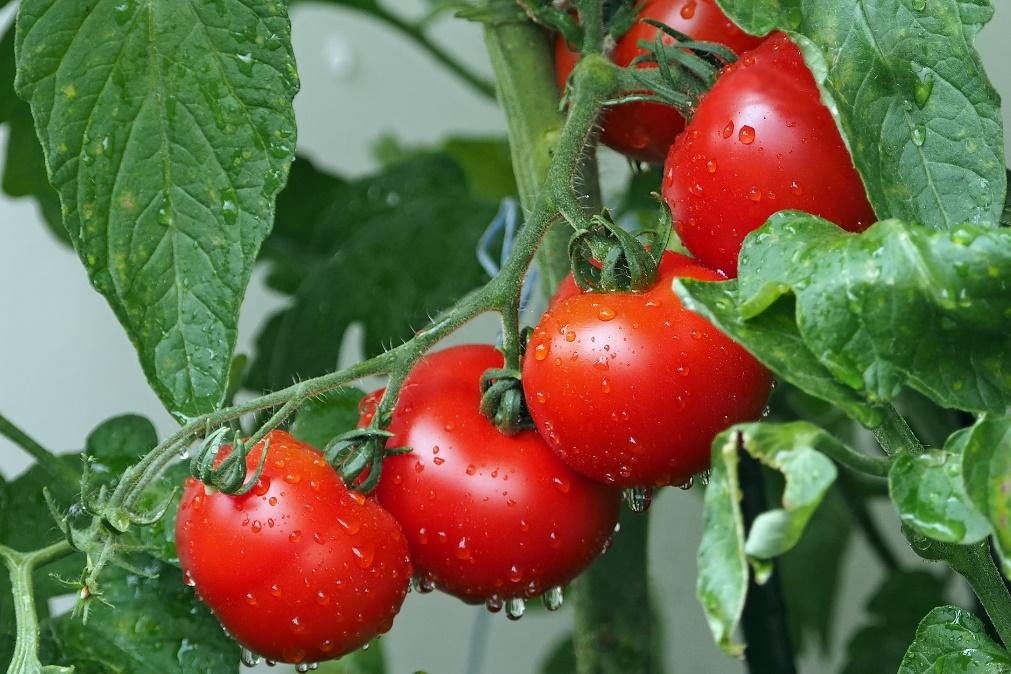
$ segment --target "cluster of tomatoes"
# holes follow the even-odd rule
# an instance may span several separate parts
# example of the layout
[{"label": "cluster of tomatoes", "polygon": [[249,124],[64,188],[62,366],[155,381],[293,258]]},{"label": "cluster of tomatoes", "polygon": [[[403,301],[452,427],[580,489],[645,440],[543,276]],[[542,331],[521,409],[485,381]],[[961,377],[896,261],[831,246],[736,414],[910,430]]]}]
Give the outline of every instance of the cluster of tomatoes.
[{"label": "cluster of tomatoes", "polygon": [[[410,447],[412,451],[386,457],[375,493],[369,498],[349,489],[321,453],[279,430],[269,434],[269,457],[253,489],[240,497],[211,492],[195,479],[188,483],[177,517],[177,545],[186,577],[240,644],[270,659],[305,664],[351,652],[389,629],[414,577],[419,590],[436,589],[518,618],[526,599],[542,595],[550,608],[560,604],[560,589],[604,551],[616,527],[621,489],[681,485],[708,467],[712,438],[726,426],[759,416],[768,396],[772,377],[759,363],[706,320],[682,308],[672,286],[677,278],[718,280],[734,276],[742,238],[778,210],[799,209],[821,215],[852,231],[868,226],[874,217],[848,152],[797,47],[783,34],[761,41],[738,30],[711,0],[656,0],[645,4],[641,12],[697,39],[722,42],[742,55],[726,69],[687,124],[673,108],[640,101],[609,109],[603,120],[603,141],[641,161],[667,161],[662,191],[674,214],[677,231],[695,259],[667,251],[660,262],[657,283],[643,292],[580,292],[571,277],[561,287],[533,333],[522,362],[522,387],[536,429],[505,436],[480,412],[482,375],[503,365],[503,355],[491,346],[468,344],[423,357],[405,381],[390,421],[388,447]],[[640,23],[619,41],[613,56],[622,66],[632,62],[657,29]],[[556,65],[562,83],[576,59],[559,40]],[[361,425],[371,422],[381,391],[362,400]],[[262,443],[247,458],[251,471],[260,462]]]}]

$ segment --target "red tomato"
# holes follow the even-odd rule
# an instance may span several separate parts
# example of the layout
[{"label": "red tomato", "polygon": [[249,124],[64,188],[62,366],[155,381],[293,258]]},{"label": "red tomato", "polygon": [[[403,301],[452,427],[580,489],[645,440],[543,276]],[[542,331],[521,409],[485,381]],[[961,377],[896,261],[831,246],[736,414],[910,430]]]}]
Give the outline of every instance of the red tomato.
[{"label": "red tomato", "polygon": [[[234,638],[252,651],[271,660],[298,663],[335,658],[357,649],[389,630],[405,596],[412,571],[405,538],[395,519],[378,505],[349,490],[319,452],[282,431],[272,431],[264,472],[252,490],[241,497],[218,492],[208,495],[202,482],[189,478],[179,509],[176,530],[178,552],[185,576]],[[263,445],[259,443],[246,460],[251,475],[258,464]]]},{"label": "red tomato", "polygon": [[[619,152],[637,160],[658,164],[663,162],[677,135],[684,129],[685,120],[675,108],[663,104],[648,102],[633,102],[605,111],[602,122],[604,143]],[[750,36],[735,25],[726,17],[713,0],[649,0],[642,6],[640,18],[655,19],[697,40],[719,42],[738,53],[754,48],[761,42],[761,38]],[[658,29],[644,23],[636,23],[617,43],[611,59],[620,66],[627,67],[637,57],[647,52],[638,45],[640,41],[654,42]],[[578,59],[578,54],[569,50],[563,38],[559,37],[556,43],[555,58],[556,78],[562,89]],[[665,37],[667,43],[673,43],[673,38]],[[640,67],[656,67],[644,64]]]},{"label": "red tomato", "polygon": [[667,251],[661,261],[658,284],[644,293],[588,293],[562,296],[541,319],[527,348],[522,371],[524,390],[536,426],[562,460],[594,480],[626,487],[680,484],[710,466],[710,446],[716,434],[732,424],[759,417],[771,388],[771,374],[743,349],[699,315],[684,309],[671,287],[678,277],[718,281],[721,277],[684,256]]},{"label": "red tomato", "polygon": [[745,235],[762,225],[775,212],[788,209],[803,210],[825,218],[850,231],[862,231],[876,219],[862,183],[830,112],[821,102],[818,87],[798,48],[784,35],[775,35],[759,48],[746,54],[728,69],[702,101],[687,130],[671,149],[666,165],[663,194],[674,215],[676,229],[686,246],[700,262],[735,277],[737,273],[737,259]]},{"label": "red tomato", "polygon": [[437,587],[469,602],[530,597],[569,582],[600,554],[618,521],[618,492],[595,483],[569,469],[551,451],[536,432],[527,431],[505,437],[479,412],[479,380],[484,371],[504,365],[502,355],[490,345],[470,345],[451,348],[425,356],[408,377],[393,415],[389,447],[412,447],[412,453],[387,458],[376,494],[380,503],[399,520],[407,537],[417,574]]}]

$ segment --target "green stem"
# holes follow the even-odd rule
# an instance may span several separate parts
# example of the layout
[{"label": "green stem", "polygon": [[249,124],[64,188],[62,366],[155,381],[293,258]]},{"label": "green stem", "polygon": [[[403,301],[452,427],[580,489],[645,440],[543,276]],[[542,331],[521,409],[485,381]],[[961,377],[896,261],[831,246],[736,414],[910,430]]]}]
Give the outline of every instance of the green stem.
[{"label": "green stem", "polygon": [[967,580],[986,611],[1003,643],[1006,648],[1011,648],[1011,595],[990,554],[989,540],[970,546],[948,546],[946,557],[949,564]]},{"label": "green stem", "polygon": [[890,456],[894,456],[903,451],[912,452],[918,454],[925,451],[922,444],[911,429],[906,421],[893,406],[889,405],[885,408],[885,419],[881,426],[873,431],[878,442],[884,451]]},{"label": "green stem", "polygon": [[[370,7],[369,15],[380,20],[400,32],[472,87],[477,92],[484,97],[491,99],[495,99],[495,89],[494,85],[464,65],[438,44],[432,41],[425,33],[422,26],[409,22],[381,7]],[[354,2],[347,6],[354,7]]]},{"label": "green stem", "polygon": [[0,414],[0,435],[6,437],[35,459],[38,464],[53,478],[63,483],[74,490],[79,486],[80,475],[69,466],[64,463],[54,454],[25,433],[4,416]]},{"label": "green stem", "polygon": [[[8,568],[16,620],[16,640],[12,660],[7,670],[8,674],[32,674],[44,671],[38,657],[39,625],[32,579],[33,571],[37,568],[74,552],[68,542],[62,541],[48,547],[29,553],[21,553],[0,545],[0,555]],[[54,668],[47,668],[51,673]],[[54,671],[70,671],[59,669]]]},{"label": "green stem", "polygon": [[892,459],[885,457],[876,457],[865,454],[850,447],[833,436],[826,436],[826,440],[818,445],[818,449],[837,462],[855,471],[878,477],[887,477],[892,464]]},{"label": "green stem", "polygon": [[621,520],[621,529],[609,551],[595,561],[587,571],[571,585],[571,594],[575,610],[574,641],[578,674],[652,674],[664,671],[659,649],[662,630],[651,597],[647,559],[649,522],[647,513],[637,514],[624,510]]}]

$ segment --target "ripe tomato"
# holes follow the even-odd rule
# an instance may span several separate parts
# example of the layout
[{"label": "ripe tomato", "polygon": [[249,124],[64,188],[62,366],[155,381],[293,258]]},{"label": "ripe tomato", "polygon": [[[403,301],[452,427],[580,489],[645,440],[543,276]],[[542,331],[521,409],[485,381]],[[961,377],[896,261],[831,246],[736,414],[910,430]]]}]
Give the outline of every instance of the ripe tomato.
[{"label": "ripe tomato", "polygon": [[[252,490],[241,497],[219,493],[207,494],[203,483],[188,478],[178,514],[176,531],[178,551],[185,577],[232,635],[247,648],[271,660],[299,663],[339,657],[364,645],[391,626],[405,596],[412,571],[406,541],[397,521],[377,504],[348,489],[318,451],[279,430],[268,435],[270,443],[264,472]],[[246,459],[250,474],[256,469],[264,445],[260,442]]]},{"label": "ripe tomato", "polygon": [[601,553],[618,520],[618,492],[591,481],[568,468],[550,450],[536,432],[527,431],[505,437],[479,412],[479,379],[486,370],[504,365],[502,355],[490,345],[470,345],[451,348],[425,356],[408,377],[392,417],[390,447],[411,447],[413,452],[387,458],[376,494],[379,502],[399,520],[407,537],[416,571],[425,582],[467,601],[490,601],[490,607],[502,600],[534,596],[570,581]]},{"label": "ripe tomato", "polygon": [[850,231],[862,231],[875,220],[862,183],[830,112],[821,102],[818,87],[797,46],[780,33],[730,67],[702,101],[687,130],[672,147],[666,165],[663,194],[674,215],[676,228],[686,247],[704,264],[736,277],[739,251],[746,235],[763,224],[775,212],[788,209],[803,210],[825,218]]},{"label": "ripe tomato", "polygon": [[[635,159],[656,164],[662,163],[677,135],[684,129],[685,120],[674,107],[652,102],[633,102],[605,111],[602,123],[602,139],[605,144],[619,152]],[[642,6],[640,18],[655,19],[697,40],[720,42],[738,53],[754,48],[762,41],[742,31],[727,18],[713,0],[649,0]],[[617,43],[611,58],[618,66],[627,67],[637,57],[647,52],[638,45],[640,41],[654,42],[658,31],[654,26],[637,22]],[[563,38],[559,37],[556,42],[555,57],[556,80],[562,89],[578,59],[578,54],[569,50]],[[671,44],[674,40],[668,36],[664,39]]]},{"label": "ripe tomato", "polygon": [[537,428],[562,460],[594,480],[626,487],[680,484],[710,465],[710,445],[716,434],[732,424],[759,417],[771,388],[771,374],[743,349],[700,316],[683,308],[671,286],[677,277],[719,281],[720,276],[684,256],[667,251],[661,261],[658,283],[644,293],[589,293],[560,295],[536,328],[524,358],[522,374],[524,392]]}]

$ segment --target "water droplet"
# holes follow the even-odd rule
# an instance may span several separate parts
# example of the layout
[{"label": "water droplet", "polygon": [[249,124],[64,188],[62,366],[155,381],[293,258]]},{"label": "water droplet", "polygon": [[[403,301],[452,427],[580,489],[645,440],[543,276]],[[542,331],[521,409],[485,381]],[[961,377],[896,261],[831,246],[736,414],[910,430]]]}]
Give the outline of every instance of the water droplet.
[{"label": "water droplet", "polygon": [[425,468],[424,464],[420,461],[416,461],[414,465],[414,468],[415,472],[419,473],[424,472]]},{"label": "water droplet", "polygon": [[454,551],[456,558],[465,561],[472,561],[473,559],[472,553],[468,539],[466,537],[462,537],[459,541]]},{"label": "water droplet", "polygon": [[187,586],[192,587],[196,584],[194,580],[190,571],[186,570],[183,576],[183,583]]},{"label": "water droplet", "polygon": [[485,601],[485,608],[491,613],[497,613],[502,610],[504,603],[502,599],[497,595],[493,595]]},{"label": "water droplet", "polygon": [[680,14],[683,19],[688,20],[692,19],[696,12],[697,4],[697,0],[687,0],[683,6],[681,7]]},{"label": "water droplet", "polygon": [[535,345],[534,350],[534,358],[538,361],[542,361],[546,359],[549,355],[550,349],[547,343],[542,342]]},{"label": "water droplet", "polygon": [[262,529],[262,523],[258,520],[254,520],[251,526],[251,531],[254,533],[259,533]]},{"label": "water droplet", "polygon": [[252,489],[252,493],[258,496],[262,496],[266,494],[270,487],[270,478],[262,475],[257,481]]},{"label": "water droplet", "polygon": [[371,568],[374,560],[375,552],[374,546],[368,544],[360,546],[352,546],[351,550],[358,562],[358,566],[363,569]]},{"label": "water droplet", "polygon": [[923,11],[926,6],[926,0],[911,0],[911,7],[916,11]]},{"label": "water droplet", "polygon": [[445,459],[441,457],[434,457],[433,460],[433,464],[436,465],[442,465],[445,461]]},{"label": "water droplet", "polygon": [[518,583],[522,581],[523,577],[523,573],[521,569],[516,565],[512,565],[508,572],[508,579],[513,583]]},{"label": "water droplet", "polygon": [[563,590],[561,586],[556,586],[547,590],[542,596],[543,603],[546,609],[550,611],[556,611],[562,606],[564,601]]},{"label": "water droplet", "polygon": [[290,628],[291,632],[297,634],[301,633],[305,631],[305,626],[297,615],[291,619],[290,624]]},{"label": "water droplet", "polygon": [[324,606],[330,603],[330,599],[329,594],[323,590],[319,590],[316,594],[316,602],[320,605]]},{"label": "water droplet", "polygon": [[276,598],[281,597],[282,593],[281,589],[278,584],[273,584],[270,589],[271,595]]},{"label": "water droplet", "polygon": [[730,138],[733,133],[735,126],[733,121],[728,121],[728,122],[723,129],[721,134],[724,139]]},{"label": "water droplet", "polygon": [[627,505],[631,511],[638,513],[642,513],[648,510],[652,501],[652,489],[645,487],[632,487],[624,490],[623,494]]},{"label": "water droplet", "polygon": [[289,534],[288,539],[290,543],[294,544],[299,542],[301,538],[301,531],[295,530]]},{"label": "water droplet", "polygon": [[717,173],[718,168],[718,164],[715,159],[711,159],[707,161],[706,166],[708,173],[713,174]]},{"label": "water droplet", "polygon": [[243,647],[240,651],[240,661],[244,666],[251,667],[257,666],[261,662],[261,657],[250,650]]},{"label": "water droplet", "polygon": [[609,321],[615,318],[616,312],[612,308],[608,307],[601,307],[599,310],[597,315],[599,320],[604,321]]},{"label": "water droplet", "polygon": [[793,180],[789,187],[790,191],[795,195],[800,196],[803,194],[803,189],[796,180]]},{"label": "water droplet", "polygon": [[525,599],[521,598],[515,597],[507,600],[505,604],[505,609],[507,617],[511,620],[518,620],[523,617],[526,609]]},{"label": "water droplet", "polygon": [[476,466],[472,464],[470,464],[465,468],[465,473],[469,476],[471,476],[475,474],[476,470]]},{"label": "water droplet", "polygon": [[752,187],[748,193],[748,197],[751,201],[758,202],[762,200],[762,193],[760,189],[756,187]]},{"label": "water droplet", "polygon": [[435,581],[428,577],[417,577],[411,580],[416,592],[423,594],[430,593],[435,590]]},{"label": "water droplet", "polygon": [[562,476],[552,478],[552,483],[561,493],[565,494],[569,493],[571,486],[570,480],[566,477]]},{"label": "water droplet", "polygon": [[290,484],[298,484],[301,480],[301,475],[297,473],[289,473],[284,476],[284,481]]},{"label": "water droplet", "polygon": [[911,133],[911,140],[918,148],[924,145],[926,138],[926,128],[920,125],[913,126]]},{"label": "water droplet", "polygon": [[917,74],[917,78],[914,87],[914,100],[917,106],[922,109],[927,103],[931,95],[934,84],[934,80],[930,71],[924,68]]},{"label": "water droplet", "polygon": [[565,332],[565,338],[567,342],[574,342],[577,336],[575,331],[569,330]]},{"label": "water droplet", "polygon": [[690,490],[694,485],[694,480],[693,476],[689,476],[684,482],[678,485],[680,489],[685,490]]},{"label": "water droplet", "polygon": [[755,141],[756,133],[753,127],[747,125],[743,125],[738,134],[739,141],[743,144],[748,145],[752,144]]}]

